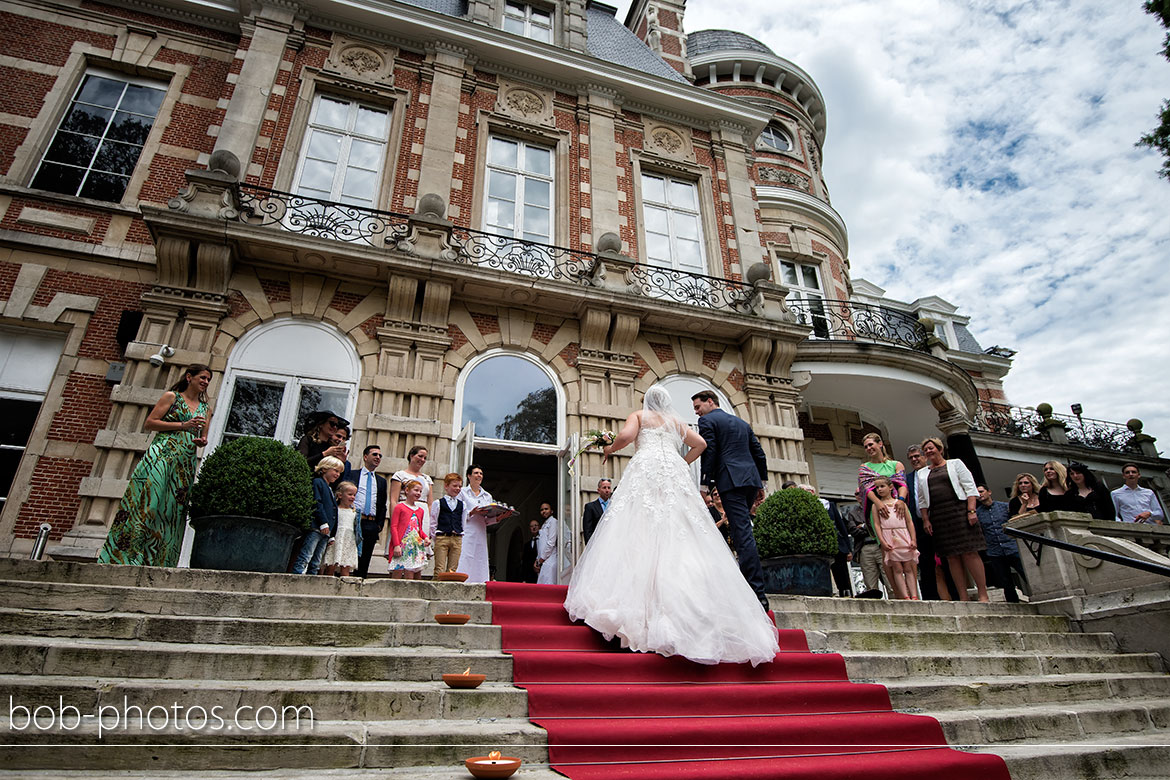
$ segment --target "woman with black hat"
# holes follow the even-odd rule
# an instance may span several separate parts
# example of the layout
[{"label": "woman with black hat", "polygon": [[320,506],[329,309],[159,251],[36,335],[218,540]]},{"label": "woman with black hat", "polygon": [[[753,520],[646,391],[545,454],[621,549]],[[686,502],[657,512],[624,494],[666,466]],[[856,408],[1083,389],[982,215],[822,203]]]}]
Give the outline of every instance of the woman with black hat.
[{"label": "woman with black hat", "polygon": [[304,427],[305,433],[297,445],[297,449],[306,459],[311,469],[315,469],[323,457],[334,457],[344,461],[347,454],[344,444],[334,444],[333,439],[338,429],[349,427],[349,421],[329,410],[321,410],[312,412],[306,416]]}]

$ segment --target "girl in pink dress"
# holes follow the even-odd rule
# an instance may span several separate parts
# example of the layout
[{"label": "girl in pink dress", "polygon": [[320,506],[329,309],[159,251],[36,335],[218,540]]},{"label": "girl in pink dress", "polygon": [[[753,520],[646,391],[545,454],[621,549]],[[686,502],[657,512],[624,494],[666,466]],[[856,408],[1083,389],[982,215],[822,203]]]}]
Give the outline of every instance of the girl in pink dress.
[{"label": "girl in pink dress", "polygon": [[421,482],[409,479],[403,486],[403,500],[394,507],[391,522],[390,559],[389,566],[391,577],[397,579],[421,579],[421,572],[426,562],[426,549],[431,546],[431,541],[425,532],[427,509],[420,501],[423,490]]},{"label": "girl in pink dress", "polygon": [[893,497],[894,486],[892,480],[883,476],[875,479],[872,488],[879,500],[871,506],[870,521],[874,536],[879,542],[883,555],[883,564],[888,570],[896,599],[918,600],[917,586],[917,562],[919,555],[916,546],[915,530],[905,502]]}]

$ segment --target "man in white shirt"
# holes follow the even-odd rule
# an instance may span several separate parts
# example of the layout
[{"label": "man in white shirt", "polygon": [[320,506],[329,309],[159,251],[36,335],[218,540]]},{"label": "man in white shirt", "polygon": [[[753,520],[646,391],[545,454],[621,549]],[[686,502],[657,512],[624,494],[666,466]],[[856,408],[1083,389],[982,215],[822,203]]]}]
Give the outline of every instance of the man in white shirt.
[{"label": "man in white shirt", "polygon": [[537,584],[558,584],[558,561],[557,548],[559,525],[555,517],[550,503],[546,502],[541,504],[540,511],[543,521],[538,538],[536,568],[538,572]]},{"label": "man in white shirt", "polygon": [[1122,522],[1156,524],[1163,525],[1165,517],[1157,497],[1153,491],[1139,485],[1140,471],[1136,464],[1126,462],[1122,469],[1122,475],[1126,485],[1114,490],[1111,494],[1118,521]]}]

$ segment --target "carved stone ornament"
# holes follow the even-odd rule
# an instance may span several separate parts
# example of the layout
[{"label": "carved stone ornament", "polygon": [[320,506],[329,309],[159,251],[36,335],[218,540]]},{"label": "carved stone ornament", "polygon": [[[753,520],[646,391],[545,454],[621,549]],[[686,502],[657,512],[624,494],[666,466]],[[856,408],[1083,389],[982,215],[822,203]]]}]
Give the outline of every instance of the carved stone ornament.
[{"label": "carved stone ornament", "polygon": [[325,66],[327,70],[367,82],[389,82],[392,78],[394,50],[386,51],[365,43],[340,37],[335,42]]},{"label": "carved stone ornament", "polygon": [[802,176],[791,171],[779,168],[761,166],[758,170],[758,177],[763,181],[774,182],[787,185],[801,190],[808,191],[810,183],[808,178]]},{"label": "carved stone ornament", "polygon": [[505,105],[513,112],[525,118],[531,118],[543,112],[544,102],[537,94],[525,89],[513,89],[507,93],[504,99]]},{"label": "carved stone ornament", "polygon": [[384,60],[374,52],[363,47],[354,47],[347,50],[341,55],[340,62],[358,75],[362,75],[379,70],[384,66]]},{"label": "carved stone ornament", "polygon": [[659,152],[664,155],[678,159],[694,160],[694,153],[688,139],[674,129],[664,126],[648,127],[646,131],[647,146]]}]

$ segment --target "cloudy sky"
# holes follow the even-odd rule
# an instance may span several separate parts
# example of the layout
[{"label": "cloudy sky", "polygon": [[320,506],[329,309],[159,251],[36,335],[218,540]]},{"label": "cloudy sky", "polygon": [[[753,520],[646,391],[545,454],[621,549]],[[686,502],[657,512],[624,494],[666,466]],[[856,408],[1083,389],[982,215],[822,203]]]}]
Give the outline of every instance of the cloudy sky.
[{"label": "cloudy sky", "polygon": [[853,273],[886,288],[889,296],[906,301],[934,293],[957,305],[984,347],[998,344],[1019,350],[1005,386],[1012,403],[1028,407],[1046,401],[1067,415],[1071,403],[1081,402],[1085,416],[1120,421],[1139,416],[1164,451],[1170,450],[1170,235],[1170,182],[1158,178],[1159,156],[1133,143],[1155,126],[1161,100],[1170,96],[1170,64],[1158,55],[1164,31],[1138,0],[970,0],[823,0],[796,2],[788,0],[690,0],[685,19],[687,31],[721,27],[749,33],[811,74],[829,105],[824,169],[834,205],[849,225]]}]

